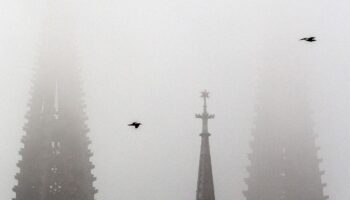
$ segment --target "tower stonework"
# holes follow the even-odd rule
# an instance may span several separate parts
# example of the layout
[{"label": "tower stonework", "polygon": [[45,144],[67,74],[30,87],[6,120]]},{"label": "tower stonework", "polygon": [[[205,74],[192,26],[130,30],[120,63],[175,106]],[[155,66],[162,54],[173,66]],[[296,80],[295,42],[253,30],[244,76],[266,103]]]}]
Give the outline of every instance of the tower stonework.
[{"label": "tower stonework", "polygon": [[199,165],[198,178],[197,185],[196,200],[215,200],[214,187],[212,169],[210,152],[209,139],[210,134],[208,131],[208,120],[214,118],[214,115],[207,113],[207,103],[206,101],[209,96],[209,92],[203,91],[201,96],[204,100],[204,109],[202,114],[196,114],[194,117],[202,119],[202,133],[200,134],[201,138],[201,142],[200,157]]},{"label": "tower stonework", "polygon": [[247,200],[325,200],[329,197],[323,193],[323,189],[326,184],[322,183],[321,177],[324,172],[318,167],[321,161],[318,157],[318,148],[316,144],[316,135],[313,131],[310,110],[305,87],[306,81],[302,68],[294,67],[276,67],[262,70],[258,99],[257,112],[255,120],[255,126],[252,132],[253,140],[251,143],[251,152],[248,156],[250,161],[250,165],[247,169],[249,177],[245,179],[247,186],[247,190],[243,192]]},{"label": "tower stonework", "polygon": [[[58,18],[61,10],[56,6],[52,6],[57,12],[46,19],[52,20],[45,26],[42,43],[39,54],[38,61],[38,65],[33,82],[29,104],[28,102],[29,109],[26,115],[27,122],[24,127],[25,134],[22,139],[23,146],[20,151],[21,159],[18,163],[19,173],[16,174],[17,184],[13,189],[15,196],[14,200],[94,200],[94,196],[97,191],[92,184],[96,179],[92,174],[93,165],[90,160],[93,154],[89,149],[90,140],[87,134],[90,131],[86,124],[87,117],[84,110],[85,107],[81,85],[79,65],[76,58],[73,35],[71,30],[66,29],[65,24],[67,21]],[[63,3],[59,1],[51,1],[52,4]]]}]

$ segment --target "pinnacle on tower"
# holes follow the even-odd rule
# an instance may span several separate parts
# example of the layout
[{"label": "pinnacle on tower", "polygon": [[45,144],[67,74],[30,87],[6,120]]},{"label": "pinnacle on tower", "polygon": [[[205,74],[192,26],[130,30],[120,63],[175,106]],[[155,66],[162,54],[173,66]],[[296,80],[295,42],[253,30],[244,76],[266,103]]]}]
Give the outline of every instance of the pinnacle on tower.
[{"label": "pinnacle on tower", "polygon": [[195,114],[196,118],[202,119],[202,133],[200,134],[201,138],[201,145],[200,156],[198,176],[196,200],[215,200],[214,187],[212,171],[211,158],[210,153],[209,138],[210,134],[208,131],[208,119],[214,118],[214,115],[208,114],[207,109],[207,105],[206,101],[209,96],[209,92],[203,91],[201,96],[204,100],[204,108],[202,114]]}]

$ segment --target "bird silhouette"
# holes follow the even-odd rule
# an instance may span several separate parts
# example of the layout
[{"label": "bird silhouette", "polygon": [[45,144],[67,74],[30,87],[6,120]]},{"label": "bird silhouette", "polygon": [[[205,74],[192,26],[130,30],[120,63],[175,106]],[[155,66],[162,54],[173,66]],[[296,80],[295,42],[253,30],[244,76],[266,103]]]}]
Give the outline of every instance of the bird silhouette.
[{"label": "bird silhouette", "polygon": [[127,125],[130,126],[134,126],[135,129],[139,128],[140,124],[141,126],[142,124],[138,122],[133,122],[130,124]]},{"label": "bird silhouette", "polygon": [[315,42],[315,40],[316,42],[315,37],[306,37],[299,40],[304,40],[308,42]]}]

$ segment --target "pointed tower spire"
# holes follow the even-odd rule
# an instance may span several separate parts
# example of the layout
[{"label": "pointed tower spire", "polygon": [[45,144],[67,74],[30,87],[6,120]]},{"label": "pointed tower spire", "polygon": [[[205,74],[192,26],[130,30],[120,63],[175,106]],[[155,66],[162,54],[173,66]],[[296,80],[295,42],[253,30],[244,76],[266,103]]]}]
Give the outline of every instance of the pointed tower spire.
[{"label": "pointed tower spire", "polygon": [[252,132],[253,140],[251,143],[251,152],[248,157],[250,161],[250,165],[247,170],[250,176],[244,180],[247,182],[247,190],[243,192],[247,200],[325,200],[329,197],[323,193],[323,189],[325,185],[322,181],[321,177],[323,173],[319,166],[321,159],[318,158],[318,148],[315,142],[316,137],[312,129],[312,122],[305,87],[305,78],[303,73],[300,72],[304,69],[296,67],[278,67],[262,71],[262,80],[259,85],[261,87],[257,109],[257,113],[255,121],[256,125]]},{"label": "pointed tower spire", "polygon": [[210,134],[208,131],[208,120],[214,118],[214,115],[208,114],[207,109],[207,103],[206,101],[209,97],[209,93],[205,89],[200,96],[204,99],[203,114],[195,114],[196,118],[202,119],[202,133],[200,134],[201,138],[201,145],[200,156],[198,176],[196,200],[215,200],[214,189],[211,160],[210,152],[209,139]]},{"label": "pointed tower spire", "polygon": [[24,128],[25,134],[22,139],[23,147],[20,151],[21,159],[18,163],[19,172],[16,176],[18,183],[13,189],[16,194],[14,200],[94,200],[94,196],[97,191],[92,184],[96,179],[91,172],[94,167],[90,160],[93,154],[89,149],[90,140],[87,134],[89,130],[85,122],[87,118],[84,109],[83,93],[81,87],[78,65],[76,58],[74,45],[71,42],[71,36],[68,30],[63,28],[65,24],[63,20],[59,20],[60,13],[51,17],[52,22],[45,26],[43,44],[40,49],[39,64],[33,86],[29,106],[29,110],[26,116],[27,122]]}]

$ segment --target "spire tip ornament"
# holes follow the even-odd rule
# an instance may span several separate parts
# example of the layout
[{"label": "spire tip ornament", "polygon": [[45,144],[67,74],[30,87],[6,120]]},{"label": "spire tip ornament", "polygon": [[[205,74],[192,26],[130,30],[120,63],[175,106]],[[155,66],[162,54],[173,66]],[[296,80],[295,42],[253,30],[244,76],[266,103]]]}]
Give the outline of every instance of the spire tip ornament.
[{"label": "spire tip ornament", "polygon": [[195,117],[198,118],[202,119],[202,133],[199,135],[206,135],[210,136],[210,133],[208,131],[208,119],[212,119],[216,116],[213,114],[209,114],[207,111],[207,98],[209,98],[209,92],[206,90],[205,90],[201,92],[201,99],[202,97],[204,101],[203,110],[202,114],[196,114]]},{"label": "spire tip ornament", "polygon": [[209,94],[211,94],[206,90],[205,90],[201,92],[201,97],[205,98],[209,98]]}]

